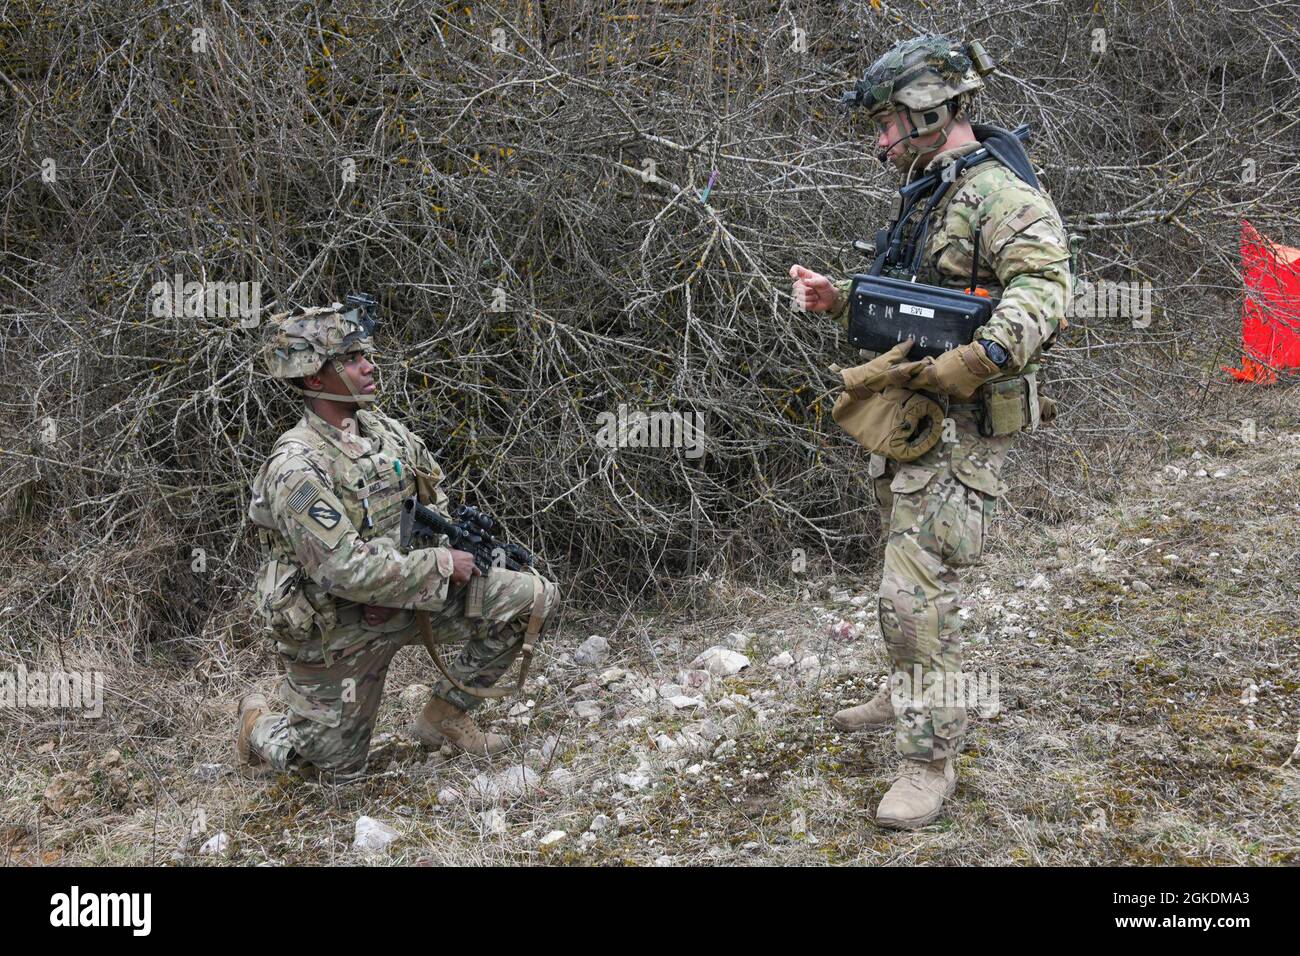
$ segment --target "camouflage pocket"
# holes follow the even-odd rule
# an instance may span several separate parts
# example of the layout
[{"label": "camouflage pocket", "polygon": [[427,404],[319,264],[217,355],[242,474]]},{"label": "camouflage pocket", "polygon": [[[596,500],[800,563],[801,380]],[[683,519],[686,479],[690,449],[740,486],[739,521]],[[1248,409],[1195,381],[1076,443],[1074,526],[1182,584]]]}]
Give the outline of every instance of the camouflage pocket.
[{"label": "camouflage pocket", "polygon": [[993,499],[959,481],[949,478],[931,488],[936,504],[928,520],[938,556],[951,568],[976,564],[982,557],[986,524],[986,501],[991,503]]},{"label": "camouflage pocket", "polygon": [[257,608],[262,617],[264,630],[300,643],[311,636],[316,611],[307,598],[301,585],[301,570],[293,563],[270,559],[259,573],[255,599]]},{"label": "camouflage pocket", "polygon": [[343,707],[342,688],[332,684],[308,685],[300,690],[287,678],[281,683],[281,695],[295,716],[332,728],[338,727],[342,722]]}]

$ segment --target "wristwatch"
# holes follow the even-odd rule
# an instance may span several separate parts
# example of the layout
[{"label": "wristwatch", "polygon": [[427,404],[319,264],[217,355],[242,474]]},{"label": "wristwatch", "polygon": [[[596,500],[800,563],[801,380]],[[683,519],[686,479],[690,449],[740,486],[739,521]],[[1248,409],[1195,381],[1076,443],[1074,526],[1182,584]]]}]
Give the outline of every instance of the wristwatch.
[{"label": "wristwatch", "polygon": [[999,367],[1003,367],[1008,361],[1010,357],[1009,352],[1003,347],[997,343],[986,339],[982,339],[978,342],[983,348],[989,360]]}]

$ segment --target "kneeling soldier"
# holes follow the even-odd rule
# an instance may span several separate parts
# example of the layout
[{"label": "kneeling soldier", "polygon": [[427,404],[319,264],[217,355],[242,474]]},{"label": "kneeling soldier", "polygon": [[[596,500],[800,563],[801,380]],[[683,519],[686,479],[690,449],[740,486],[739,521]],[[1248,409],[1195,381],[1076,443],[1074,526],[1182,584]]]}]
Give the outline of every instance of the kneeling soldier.
[{"label": "kneeling soldier", "polygon": [[492,687],[524,648],[528,652],[558,602],[558,588],[536,574],[494,568],[484,577],[469,553],[440,546],[404,552],[397,545],[403,500],[412,496],[446,514],[447,497],[439,486],[444,474],[423,442],[401,423],[377,411],[361,409],[376,398],[369,303],[350,310],[338,304],[274,317],[265,355],[271,376],[288,382],[307,400],[302,420],[279,438],[254,482],[249,517],[258,528],[266,557],[257,579],[257,600],[286,674],[281,691],[290,712],[271,713],[264,698],[251,694],[241,702],[237,747],[241,761],[282,770],[302,764],[343,776],[364,770],[387,669],[398,648],[422,641],[463,645],[411,730],[429,748],[446,741],[472,754],[487,755],[505,748],[506,739],[480,730],[468,713],[486,697],[504,693],[475,690]]}]

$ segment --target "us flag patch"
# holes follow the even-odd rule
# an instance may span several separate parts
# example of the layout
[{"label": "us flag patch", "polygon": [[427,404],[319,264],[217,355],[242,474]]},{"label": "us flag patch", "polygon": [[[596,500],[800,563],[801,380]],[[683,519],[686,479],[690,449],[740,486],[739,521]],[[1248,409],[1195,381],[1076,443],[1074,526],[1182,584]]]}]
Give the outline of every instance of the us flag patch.
[{"label": "us flag patch", "polygon": [[316,485],[308,478],[291,494],[287,500],[288,507],[295,513],[301,512],[320,492]]}]

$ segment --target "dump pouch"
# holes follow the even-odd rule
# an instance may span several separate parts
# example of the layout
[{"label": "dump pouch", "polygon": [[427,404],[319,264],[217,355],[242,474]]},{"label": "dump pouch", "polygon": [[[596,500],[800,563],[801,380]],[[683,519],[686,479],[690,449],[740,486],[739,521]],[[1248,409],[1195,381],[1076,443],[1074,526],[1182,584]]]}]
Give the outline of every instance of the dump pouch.
[{"label": "dump pouch", "polygon": [[937,444],[942,434],[944,415],[942,408],[924,394],[900,387],[891,386],[862,399],[846,391],[839,396],[832,410],[833,419],[863,447],[872,453],[901,462],[911,461],[922,456]]}]

